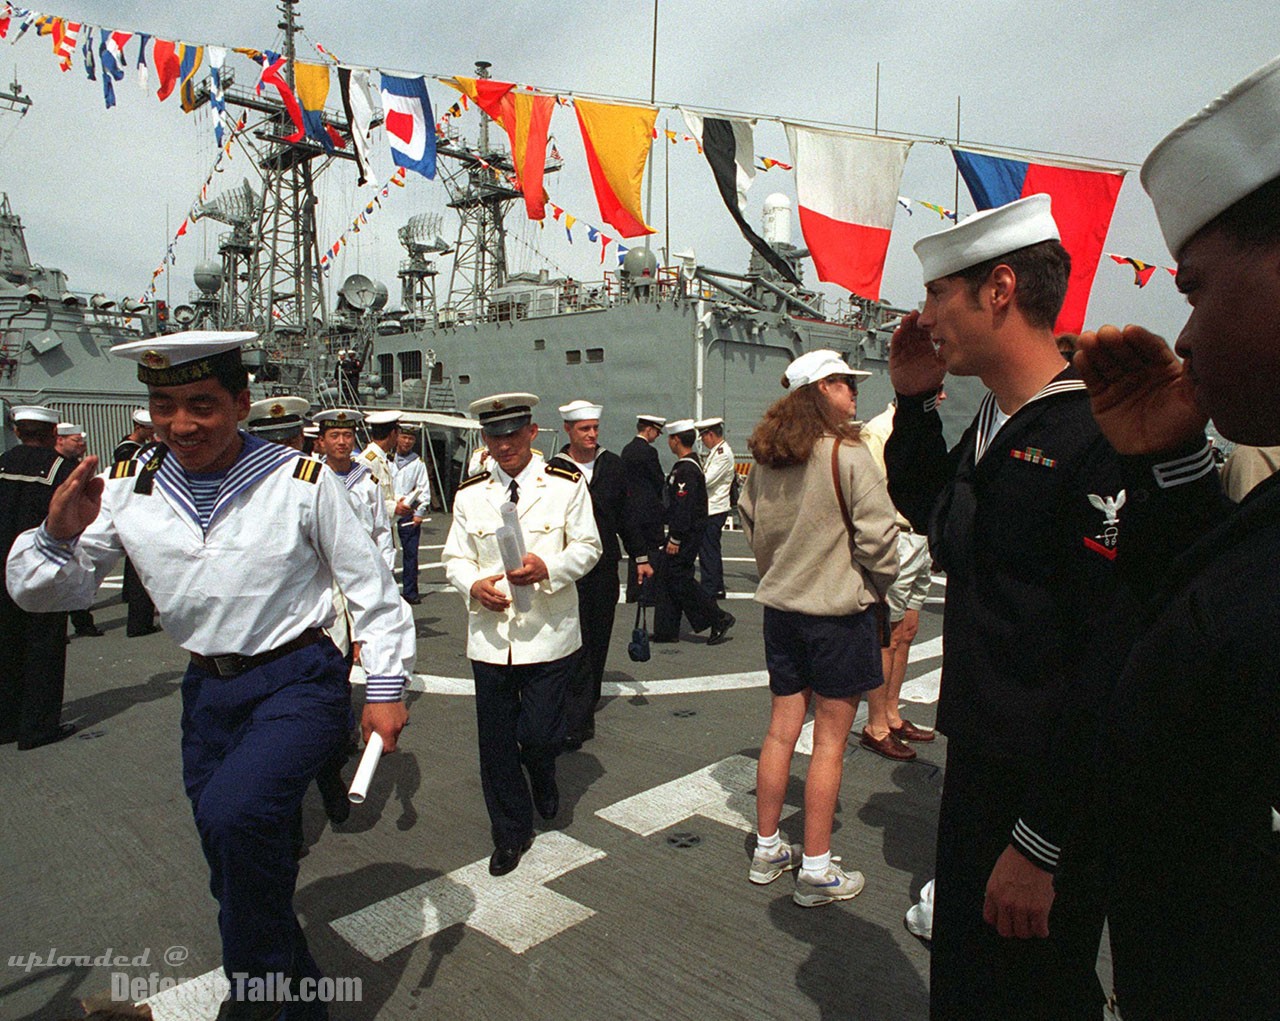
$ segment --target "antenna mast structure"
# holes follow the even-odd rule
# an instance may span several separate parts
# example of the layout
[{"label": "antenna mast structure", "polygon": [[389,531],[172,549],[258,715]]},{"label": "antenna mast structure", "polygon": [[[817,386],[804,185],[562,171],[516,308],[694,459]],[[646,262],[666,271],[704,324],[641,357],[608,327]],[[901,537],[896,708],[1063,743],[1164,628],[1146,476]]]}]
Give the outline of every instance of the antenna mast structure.
[{"label": "antenna mast structure", "polygon": [[436,213],[422,213],[412,216],[406,225],[397,232],[400,241],[410,256],[401,262],[398,276],[401,282],[401,303],[406,312],[437,325],[437,309],[435,279],[438,274],[434,257],[449,254],[452,250],[441,236],[442,216]]},{"label": "antenna mast structure", "polygon": [[[449,206],[457,211],[460,221],[455,253],[450,273],[447,305],[439,312],[442,325],[486,319],[494,289],[506,284],[508,273],[506,254],[504,219],[509,206],[522,195],[508,182],[515,166],[506,150],[491,144],[489,138],[490,117],[482,111],[478,147],[473,150],[452,139],[437,144],[437,154],[450,158],[440,166],[443,181],[450,197]],[[476,78],[491,78],[489,61],[476,61]],[[561,162],[548,160],[544,172],[549,173],[561,170]]]}]

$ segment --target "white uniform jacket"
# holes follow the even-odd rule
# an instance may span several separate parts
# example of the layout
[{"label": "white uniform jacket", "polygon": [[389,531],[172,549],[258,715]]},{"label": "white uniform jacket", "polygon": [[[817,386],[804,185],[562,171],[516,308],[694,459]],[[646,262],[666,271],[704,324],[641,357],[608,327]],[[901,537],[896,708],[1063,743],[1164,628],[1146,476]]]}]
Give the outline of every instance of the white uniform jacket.
[{"label": "white uniform jacket", "polygon": [[397,458],[394,491],[397,499],[403,499],[409,505],[416,516],[424,517],[429,513],[431,493],[427,468],[422,458],[415,453],[407,463],[401,463]]},{"label": "white uniform jacket", "polygon": [[346,475],[338,475],[352,502],[352,506],[365,529],[372,539],[388,569],[394,573],[395,549],[390,523],[380,488],[370,468],[362,461],[356,461]]},{"label": "white uniform jacket", "polygon": [[[507,500],[507,487],[498,480],[498,468],[463,481],[454,496],[453,522],[442,555],[448,581],[464,596],[468,605],[468,658],[482,662],[522,664],[549,662],[569,655],[581,646],[576,587],[574,583],[589,572],[602,552],[589,491],[580,473],[533,459],[530,481],[522,482],[518,510],[526,550],[544,560],[550,577],[532,587],[532,608],[527,614],[517,614],[513,604],[501,612],[486,609],[469,594],[475,581],[504,573],[495,531],[503,524],[499,509]],[[505,578],[495,584],[506,594],[511,590]]]},{"label": "white uniform jacket", "polygon": [[728,512],[731,508],[730,493],[735,471],[735,463],[734,456],[727,442],[723,440],[709,451],[703,463],[703,469],[706,482],[708,506],[708,516]]},{"label": "white uniform jacket", "polygon": [[123,554],[128,555],[155,604],[165,630],[186,651],[206,656],[235,653],[250,656],[276,649],[310,628],[328,628],[335,622],[331,589],[335,580],[345,594],[364,647],[361,658],[369,675],[369,701],[395,701],[401,697],[403,679],[413,670],[416,640],[412,617],[336,477],[319,463],[293,450],[242,434],[245,449],[225,478],[206,532],[202,528],[183,474],[172,457],[165,457],[156,469],[155,447],[107,471],[99,516],[77,539],[59,543],[40,527],[20,534],[8,559],[8,588],[16,603],[31,612],[51,612],[90,604],[98,585]]},{"label": "white uniform jacket", "polygon": [[355,460],[367,466],[372,473],[378,485],[385,504],[386,517],[389,521],[393,519],[396,500],[395,495],[394,482],[396,470],[393,462],[377,444],[370,442]]}]

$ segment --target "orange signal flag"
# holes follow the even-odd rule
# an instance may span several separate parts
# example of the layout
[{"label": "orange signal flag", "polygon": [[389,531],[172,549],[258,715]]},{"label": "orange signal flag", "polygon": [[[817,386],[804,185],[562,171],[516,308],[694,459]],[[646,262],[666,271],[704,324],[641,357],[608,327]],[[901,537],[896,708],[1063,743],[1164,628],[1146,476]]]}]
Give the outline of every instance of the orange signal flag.
[{"label": "orange signal flag", "polygon": [[640,191],[658,112],[656,107],[619,105],[575,100],[575,109],[579,122],[589,168],[602,218],[626,238],[655,232],[644,223],[640,208]]}]

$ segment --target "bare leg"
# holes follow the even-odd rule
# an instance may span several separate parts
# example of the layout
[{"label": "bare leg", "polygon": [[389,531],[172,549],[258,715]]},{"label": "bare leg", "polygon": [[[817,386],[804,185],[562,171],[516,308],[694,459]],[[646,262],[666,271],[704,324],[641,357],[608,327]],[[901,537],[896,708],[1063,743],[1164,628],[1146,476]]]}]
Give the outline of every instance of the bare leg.
[{"label": "bare leg", "polygon": [[791,758],[806,715],[810,694],[807,690],[793,695],[772,697],[772,710],[769,726],[761,751],[757,773],[757,833],[767,836],[777,832],[786,790],[789,780]]},{"label": "bare leg", "polygon": [[877,741],[889,736],[891,724],[891,717],[897,717],[896,689],[891,697],[889,678],[892,667],[891,648],[881,649],[882,666],[885,683],[866,692],[868,716],[865,728],[868,734]]},{"label": "bare leg", "polygon": [[805,787],[805,827],[804,846],[806,854],[815,856],[829,852],[835,807],[841,783],[844,751],[857,707],[858,697],[832,698],[814,695],[814,729],[813,752]]},{"label": "bare leg", "polygon": [[899,728],[903,723],[899,710],[899,700],[909,660],[910,647],[919,630],[919,610],[907,609],[902,620],[893,624],[890,648],[884,651],[884,669],[885,683],[880,690],[884,692],[886,727]]}]

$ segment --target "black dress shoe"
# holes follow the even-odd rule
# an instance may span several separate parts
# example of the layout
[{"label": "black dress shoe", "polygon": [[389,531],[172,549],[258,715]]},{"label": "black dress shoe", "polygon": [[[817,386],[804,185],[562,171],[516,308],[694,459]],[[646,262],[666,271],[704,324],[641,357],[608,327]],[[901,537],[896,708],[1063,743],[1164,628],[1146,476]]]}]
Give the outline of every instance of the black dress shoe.
[{"label": "black dress shoe", "polygon": [[533,785],[533,799],[535,807],[541,817],[545,820],[551,820],[557,815],[559,807],[559,792],[554,776],[546,780]]},{"label": "black dress shoe", "polygon": [[584,743],[584,738],[576,736],[567,736],[564,740],[562,748],[566,751],[571,752],[575,752],[581,749]]},{"label": "black dress shoe", "polygon": [[712,626],[707,643],[709,645],[717,645],[724,641],[727,632],[736,622],[735,618],[730,614],[724,613],[721,617],[719,622]]},{"label": "black dress shoe", "polygon": [[105,632],[95,625],[75,629],[76,636],[85,637],[99,637],[104,636]]},{"label": "black dress shoe", "polygon": [[156,633],[163,629],[158,625],[151,625],[145,628],[137,630],[126,630],[126,637],[141,637]]},{"label": "black dress shoe", "polygon": [[489,873],[494,876],[501,876],[512,872],[517,866],[522,855],[530,849],[534,838],[530,836],[521,846],[505,847],[496,847],[491,856],[489,864]]},{"label": "black dress shoe", "polygon": [[422,602],[422,598],[419,594],[414,596],[402,596],[403,600],[410,605],[418,605]]},{"label": "black dress shoe", "polygon": [[69,737],[77,731],[77,726],[73,724],[61,724],[55,730],[33,739],[19,740],[17,746],[19,751],[30,750],[57,742]]}]

